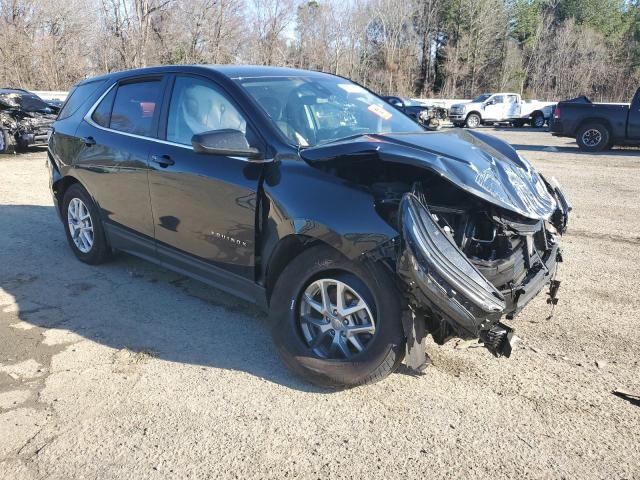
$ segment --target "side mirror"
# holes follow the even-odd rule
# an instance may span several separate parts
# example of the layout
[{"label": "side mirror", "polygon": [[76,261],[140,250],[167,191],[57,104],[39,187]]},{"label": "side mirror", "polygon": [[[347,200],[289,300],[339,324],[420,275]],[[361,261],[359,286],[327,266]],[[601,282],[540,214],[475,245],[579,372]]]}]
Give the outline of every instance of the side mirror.
[{"label": "side mirror", "polygon": [[387,99],[387,102],[396,108],[402,110],[406,107],[403,100],[397,97],[391,97]]},{"label": "side mirror", "polygon": [[216,155],[243,157],[252,160],[261,160],[261,154],[259,150],[249,145],[245,135],[241,131],[232,129],[217,130],[199,133],[192,137],[192,145],[195,152]]}]

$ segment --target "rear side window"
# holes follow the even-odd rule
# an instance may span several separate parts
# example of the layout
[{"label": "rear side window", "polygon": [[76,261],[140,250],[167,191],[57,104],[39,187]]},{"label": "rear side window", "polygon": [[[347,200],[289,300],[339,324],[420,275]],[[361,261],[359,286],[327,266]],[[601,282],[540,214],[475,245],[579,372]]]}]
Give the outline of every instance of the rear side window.
[{"label": "rear side window", "polygon": [[100,86],[104,84],[105,80],[98,80],[78,85],[71,90],[67,99],[58,116],[58,120],[62,120],[69,117],[75,113],[80,107]]},{"label": "rear side window", "polygon": [[111,112],[115,96],[116,88],[112,88],[106,96],[101,100],[99,104],[95,109],[93,113],[91,119],[99,125],[105,127],[109,127],[111,116]]},{"label": "rear side window", "polygon": [[123,84],[118,87],[111,112],[110,128],[119,131],[144,136],[153,136],[152,128],[154,118],[159,109],[159,103],[161,92],[160,88],[161,84],[161,80],[151,80],[140,82]]}]

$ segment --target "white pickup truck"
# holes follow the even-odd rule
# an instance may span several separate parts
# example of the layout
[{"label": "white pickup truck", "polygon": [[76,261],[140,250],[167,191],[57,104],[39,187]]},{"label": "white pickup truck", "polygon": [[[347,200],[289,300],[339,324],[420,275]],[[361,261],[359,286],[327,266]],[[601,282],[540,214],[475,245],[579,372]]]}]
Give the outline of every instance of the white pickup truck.
[{"label": "white pickup truck", "polygon": [[517,127],[529,124],[537,128],[543,127],[546,121],[550,119],[555,102],[542,102],[534,100],[524,102],[519,94],[511,93],[496,93],[494,94],[483,94],[470,101],[452,105],[449,111],[449,119],[456,126],[465,126],[469,128],[474,128],[486,123],[510,123]]}]

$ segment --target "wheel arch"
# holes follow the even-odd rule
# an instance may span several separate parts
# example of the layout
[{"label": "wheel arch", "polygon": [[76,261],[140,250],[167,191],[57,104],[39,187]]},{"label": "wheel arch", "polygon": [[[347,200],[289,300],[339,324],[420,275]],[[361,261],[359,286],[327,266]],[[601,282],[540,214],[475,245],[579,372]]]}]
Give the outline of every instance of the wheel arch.
[{"label": "wheel arch", "polygon": [[469,116],[471,116],[473,114],[477,115],[480,119],[481,121],[483,120],[482,115],[479,111],[473,110],[468,113],[465,118],[465,123]]},{"label": "wheel arch", "polygon": [[607,129],[611,140],[613,139],[613,129],[611,124],[609,120],[605,118],[601,117],[590,117],[583,120],[576,126],[575,131],[575,135],[577,136],[580,130],[586,126],[590,124],[600,124],[604,125]]},{"label": "wheel arch", "polygon": [[280,276],[289,263],[304,252],[310,249],[320,245],[326,246],[346,258],[346,256],[336,248],[328,243],[318,238],[307,235],[292,233],[280,239],[277,244],[273,247],[271,254],[265,263],[264,274],[264,283],[266,291],[267,302],[270,302],[271,296],[274,288]]},{"label": "wheel arch", "polygon": [[56,197],[58,208],[61,212],[63,199],[66,191],[74,184],[79,184],[85,187],[76,177],[69,175],[66,176],[61,176],[56,180],[52,184],[52,191],[54,196]]}]

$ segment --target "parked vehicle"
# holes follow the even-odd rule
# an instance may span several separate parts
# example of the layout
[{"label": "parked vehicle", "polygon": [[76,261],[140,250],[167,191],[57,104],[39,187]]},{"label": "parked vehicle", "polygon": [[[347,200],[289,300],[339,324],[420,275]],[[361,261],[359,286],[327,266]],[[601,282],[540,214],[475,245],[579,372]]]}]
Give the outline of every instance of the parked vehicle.
[{"label": "parked vehicle", "polygon": [[480,338],[495,355],[510,355],[514,330],[500,320],[513,317],[549,283],[552,302],[559,283],[552,281],[560,257],[559,236],[566,229],[569,207],[559,186],[542,176],[507,143],[485,134],[460,130],[425,132],[418,124],[364,88],[341,77],[295,69],[239,66],[167,66],[120,72],[82,82],[73,89],[54,126],[48,155],[53,198],[75,257],[88,264],[102,263],[115,250],[128,252],[190,276],[269,309],[274,342],[289,368],[313,382],[325,386],[357,385],[377,381],[396,369],[408,351],[407,364],[415,369],[425,366],[424,337],[430,333],[439,344],[452,337]]},{"label": "parked vehicle", "polygon": [[553,103],[549,102],[529,101],[523,101],[518,93],[497,93],[495,94],[483,94],[468,102],[453,105],[449,111],[449,118],[455,126],[465,126],[469,128],[476,128],[483,124],[490,123],[510,123],[517,127],[529,124],[537,128],[542,128],[551,116]]},{"label": "parked vehicle", "polygon": [[431,130],[438,130],[446,120],[448,115],[448,109],[438,106],[426,105],[414,100],[393,96],[385,96],[384,98],[387,102],[414,119],[427,128]]},{"label": "parked vehicle", "polygon": [[59,110],[60,109],[45,102],[36,95],[25,89],[0,89],[0,154],[19,151],[35,145],[46,145],[51,126]]},{"label": "parked vehicle", "polygon": [[599,151],[611,148],[614,145],[640,145],[640,87],[636,92],[630,104],[611,104],[593,103],[586,97],[582,96],[571,100],[560,102],[554,110],[553,119],[550,124],[550,131],[554,136],[558,136],[575,138],[580,149],[587,151]]}]

